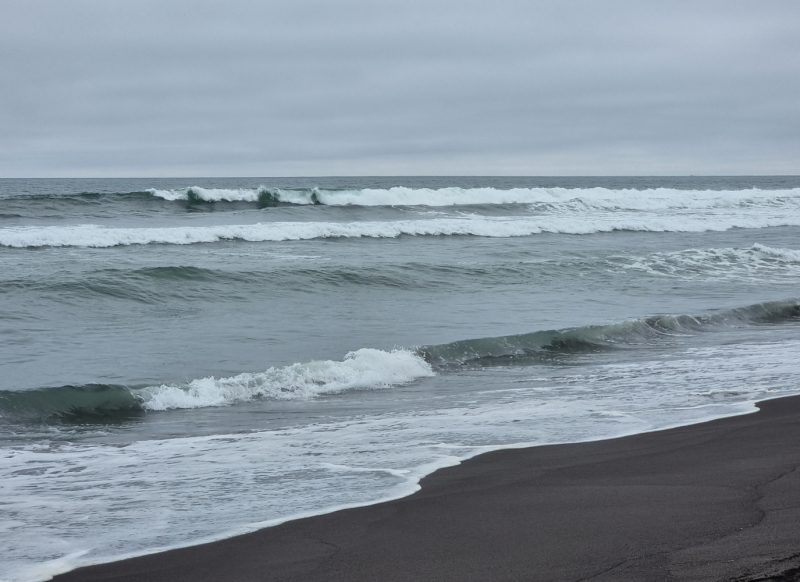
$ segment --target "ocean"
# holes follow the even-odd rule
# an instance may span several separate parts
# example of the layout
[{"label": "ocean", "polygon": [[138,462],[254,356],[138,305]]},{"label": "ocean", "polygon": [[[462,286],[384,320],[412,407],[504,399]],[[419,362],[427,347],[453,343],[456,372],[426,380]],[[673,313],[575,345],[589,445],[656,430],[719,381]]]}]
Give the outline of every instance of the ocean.
[{"label": "ocean", "polygon": [[427,473],[498,448],[603,439],[751,412],[756,400],[800,393],[800,177],[385,178],[0,179],[0,581],[34,582],[78,566],[219,539],[290,519],[409,495]]}]

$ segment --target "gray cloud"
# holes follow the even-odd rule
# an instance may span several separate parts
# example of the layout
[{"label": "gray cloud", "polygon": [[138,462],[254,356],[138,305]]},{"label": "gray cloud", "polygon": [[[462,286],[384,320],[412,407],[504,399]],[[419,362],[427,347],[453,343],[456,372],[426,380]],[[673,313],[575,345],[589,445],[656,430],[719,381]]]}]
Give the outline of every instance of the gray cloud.
[{"label": "gray cloud", "polygon": [[0,34],[0,176],[18,176],[482,174],[739,174],[800,173],[800,40],[796,30],[800,5],[792,0],[763,3],[728,1],[654,3],[627,1],[370,2],[366,0],[263,2],[85,0],[4,0]]}]

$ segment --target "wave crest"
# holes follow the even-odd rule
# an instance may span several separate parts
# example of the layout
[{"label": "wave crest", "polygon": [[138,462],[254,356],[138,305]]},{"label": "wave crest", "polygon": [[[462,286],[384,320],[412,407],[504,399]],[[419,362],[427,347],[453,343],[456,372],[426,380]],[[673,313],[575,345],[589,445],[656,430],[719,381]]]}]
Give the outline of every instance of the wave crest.
[{"label": "wave crest", "polygon": [[272,368],[260,373],[245,373],[226,378],[208,377],[194,380],[186,384],[167,384],[137,388],[115,385],[92,384],[83,386],[64,386],[25,391],[0,391],[0,414],[38,418],[59,417],[66,420],[96,417],[128,416],[150,410],[155,411],[222,406],[251,401],[260,398],[279,400],[300,400],[351,390],[380,389],[409,383],[419,378],[435,375],[430,365],[411,351],[399,349],[389,352],[367,347],[347,354],[342,361],[323,360]]},{"label": "wave crest", "polygon": [[560,330],[547,330],[524,334],[463,340],[446,344],[423,346],[413,350],[399,349],[389,352],[367,347],[348,353],[342,361],[322,360],[269,369],[260,373],[245,373],[226,378],[205,377],[183,384],[165,384],[140,388],[111,385],[66,386],[25,391],[0,391],[0,416],[76,419],[130,415],[150,411],[225,406],[263,398],[277,400],[301,400],[352,390],[380,389],[407,384],[421,378],[435,376],[435,368],[444,369],[465,364],[492,365],[507,361],[517,364],[535,364],[554,355],[597,351],[641,345],[700,332],[710,332],[719,326],[777,323],[800,317],[800,299],[762,303],[706,315],[663,315],[629,320],[605,325],[585,326]]},{"label": "wave crest", "polygon": [[646,344],[683,335],[711,331],[717,326],[774,323],[800,317],[800,300],[786,300],[761,303],[708,315],[662,315],[628,320],[606,325],[584,326],[559,330],[547,330],[524,334],[463,340],[446,344],[418,347],[417,354],[436,367],[456,366],[470,363],[481,364],[493,364],[499,359],[523,361],[527,358],[534,360],[549,359],[554,355],[581,352],[597,352],[622,347]]},{"label": "wave crest", "polygon": [[706,315],[664,315],[628,320],[607,325],[584,326],[560,330],[547,330],[524,334],[463,340],[446,344],[423,346],[413,350],[399,349],[389,352],[367,347],[348,353],[342,361],[322,360],[269,369],[260,373],[245,373],[227,378],[208,377],[194,380],[187,384],[166,384],[135,389],[116,385],[66,386],[27,391],[0,391],[0,413],[24,416],[57,417],[107,416],[157,410],[222,406],[264,398],[279,400],[299,400],[351,390],[377,389],[406,384],[420,378],[434,376],[434,367],[445,368],[469,363],[486,364],[496,363],[498,359],[534,359],[560,354],[597,351],[639,345],[687,334],[712,331],[719,326],[776,323],[800,317],[800,299],[762,303]]},{"label": "wave crest", "polygon": [[800,226],[800,215],[780,214],[765,216],[721,216],[716,218],[618,215],[610,214],[603,216],[545,216],[514,218],[501,218],[478,216],[395,221],[331,222],[276,222],[236,225],[118,228],[87,224],[71,226],[15,227],[0,229],[0,246],[21,248],[30,247],[93,247],[97,248],[141,244],[174,244],[181,245],[236,240],[254,242],[304,240],[323,238],[395,238],[403,235],[420,236],[443,236],[466,235],[499,238],[528,236],[543,233],[584,234],[619,231],[665,232],[693,232],[722,231],[734,228],[763,228],[779,226]]},{"label": "wave crest", "polygon": [[168,385],[147,388],[141,391],[144,401],[143,408],[151,410],[160,410],[217,406],[249,401],[261,397],[283,400],[307,399],[322,395],[357,389],[374,389],[407,383],[419,378],[434,375],[430,365],[418,356],[407,350],[397,350],[390,352],[367,348],[348,353],[343,361],[317,361],[280,368],[273,368],[261,373],[246,373],[228,378],[205,378],[192,381],[188,386]]},{"label": "wave crest", "polygon": [[720,208],[759,205],[775,206],[791,202],[800,203],[800,188],[779,190],[684,190],[668,188],[645,189],[571,188],[468,188],[450,187],[433,189],[425,188],[394,187],[385,189],[372,189],[330,190],[318,188],[302,189],[269,188],[263,185],[256,188],[240,188],[234,189],[193,187],[165,190],[152,188],[147,190],[153,196],[171,201],[208,202],[251,202],[267,206],[277,204],[347,206],[429,206],[436,207],[497,204],[524,204],[541,205],[557,209],[651,210]]}]

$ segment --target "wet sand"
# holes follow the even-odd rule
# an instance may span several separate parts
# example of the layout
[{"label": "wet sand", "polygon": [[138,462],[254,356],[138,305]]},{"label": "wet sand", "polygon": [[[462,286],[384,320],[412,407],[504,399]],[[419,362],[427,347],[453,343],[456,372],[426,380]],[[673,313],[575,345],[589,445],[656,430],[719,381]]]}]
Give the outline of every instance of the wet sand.
[{"label": "wet sand", "polygon": [[456,467],[440,470],[424,479],[418,492],[401,500],[304,519],[217,542],[79,569],[55,578],[58,582],[107,580],[160,582],[341,581],[582,581],[783,581],[800,580],[800,465],[800,396],[762,402],[757,413],[674,429],[603,441],[499,451],[478,456]]}]

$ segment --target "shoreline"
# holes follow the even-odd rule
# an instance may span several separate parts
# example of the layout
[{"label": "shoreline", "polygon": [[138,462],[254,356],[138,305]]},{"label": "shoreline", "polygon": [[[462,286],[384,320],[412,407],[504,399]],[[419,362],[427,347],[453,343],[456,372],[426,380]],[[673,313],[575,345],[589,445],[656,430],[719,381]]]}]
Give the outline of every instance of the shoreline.
[{"label": "shoreline", "polygon": [[757,411],[689,425],[597,441],[493,450],[424,476],[416,492],[401,498],[283,522],[266,528],[212,542],[83,567],[53,577],[54,581],[123,580],[215,581],[224,580],[576,580],[591,577],[596,580],[795,580],[768,577],[800,571],[800,474],[794,471],[800,462],[800,420],[800,395],[756,402]]}]

